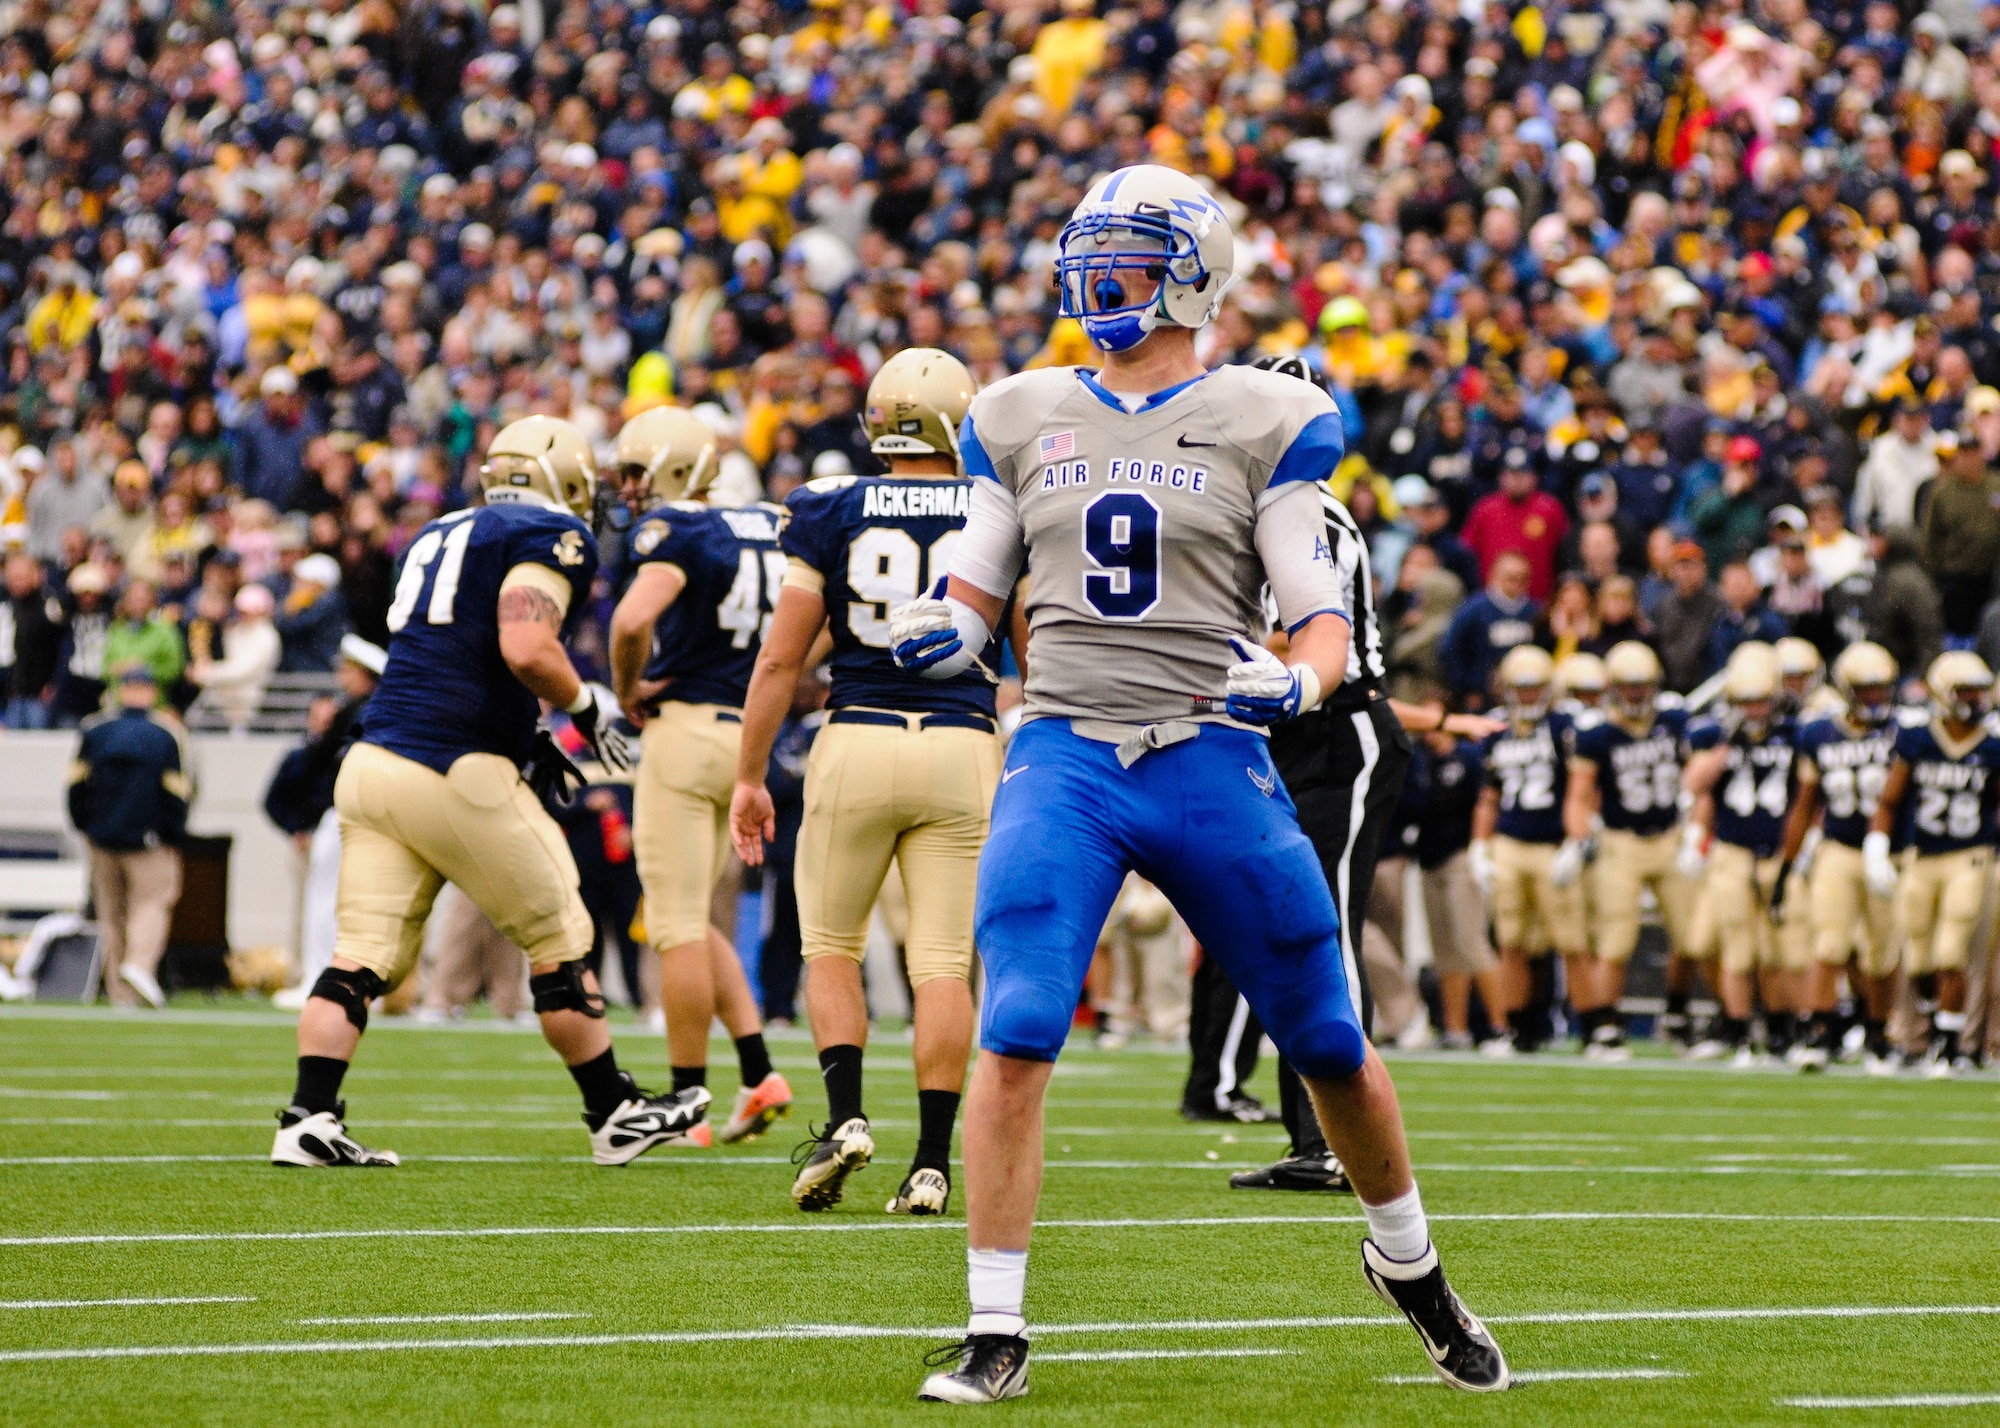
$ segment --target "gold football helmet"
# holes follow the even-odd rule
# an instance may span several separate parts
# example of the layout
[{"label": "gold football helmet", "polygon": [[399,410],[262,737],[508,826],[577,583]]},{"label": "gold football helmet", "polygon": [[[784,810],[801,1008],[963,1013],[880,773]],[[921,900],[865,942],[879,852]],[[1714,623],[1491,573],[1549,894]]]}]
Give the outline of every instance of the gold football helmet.
[{"label": "gold football helmet", "polygon": [[1546,715],[1551,703],[1550,689],[1554,676],[1554,663],[1548,652],[1536,646],[1525,644],[1511,648],[1502,659],[1498,669],[1498,679],[1510,716],[1519,724],[1532,724]]},{"label": "gold football helmet", "polygon": [[1926,683],[1939,711],[1962,722],[1973,723],[1984,717],[1990,707],[1993,678],[1991,671],[1979,656],[1969,651],[1947,651],[1932,661],[1926,676]]},{"label": "gold football helmet", "polygon": [[1774,648],[1780,665],[1781,686],[1788,703],[1794,707],[1801,707],[1820,685],[1824,677],[1824,664],[1817,647],[1807,640],[1796,636],[1787,636],[1777,641]]},{"label": "gold football helmet", "polygon": [[1558,698],[1573,698],[1586,706],[1595,707],[1601,704],[1608,684],[1605,662],[1595,655],[1579,651],[1566,657],[1555,665],[1553,679]]},{"label": "gold football helmet", "polygon": [[1850,716],[1857,724],[1879,726],[1888,722],[1894,711],[1894,687],[1899,676],[1899,668],[1893,656],[1879,644],[1863,641],[1849,646],[1840,653],[1833,665],[1833,683],[1846,702]]},{"label": "gold football helmet", "polygon": [[883,457],[941,455],[960,459],[958,431],[977,387],[965,366],[952,355],[934,348],[908,348],[885,360],[869,385],[862,420],[873,453]]},{"label": "gold football helmet", "polygon": [[683,407],[661,406],[640,412],[625,423],[619,433],[616,457],[620,480],[625,484],[627,497],[646,507],[669,501],[699,498],[720,472],[716,439],[709,426]]},{"label": "gold football helmet", "polygon": [[1651,723],[1663,674],[1659,659],[1651,647],[1640,641],[1628,640],[1613,646],[1605,658],[1606,674],[1610,686],[1609,702],[1617,718],[1636,723]]},{"label": "gold football helmet", "polygon": [[495,436],[481,470],[482,485],[489,505],[532,498],[569,511],[588,523],[593,516],[597,484],[594,462],[588,441],[572,423],[558,418],[538,415],[511,422]]}]

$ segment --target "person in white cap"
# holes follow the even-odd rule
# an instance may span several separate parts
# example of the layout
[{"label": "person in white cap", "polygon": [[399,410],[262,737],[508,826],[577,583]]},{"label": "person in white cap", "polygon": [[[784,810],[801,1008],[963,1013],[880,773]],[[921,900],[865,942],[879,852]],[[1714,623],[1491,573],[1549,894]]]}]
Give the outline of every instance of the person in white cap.
[{"label": "person in white cap", "polygon": [[341,567],[332,555],[316,552],[301,558],[292,570],[292,585],[274,622],[283,644],[279,670],[284,673],[323,672],[335,669],[347,625],[346,609],[338,593],[342,575]]},{"label": "person in white cap", "polygon": [[226,629],[223,659],[197,661],[188,671],[188,679],[201,687],[208,700],[226,719],[232,733],[244,732],[260,707],[270,675],[278,668],[282,653],[282,639],[271,619],[276,603],[267,587],[251,584],[238,591],[234,601],[235,617]]}]

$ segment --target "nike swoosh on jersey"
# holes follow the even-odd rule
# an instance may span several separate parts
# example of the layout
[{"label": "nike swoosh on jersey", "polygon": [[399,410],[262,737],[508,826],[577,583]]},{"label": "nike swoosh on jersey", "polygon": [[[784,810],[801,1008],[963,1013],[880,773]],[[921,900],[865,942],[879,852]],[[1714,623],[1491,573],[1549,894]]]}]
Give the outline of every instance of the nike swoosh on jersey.
[{"label": "nike swoosh on jersey", "polygon": [[1212,448],[1218,444],[1214,442],[1191,441],[1185,433],[1179,435],[1176,445],[1182,448]]},{"label": "nike swoosh on jersey", "polygon": [[1027,770],[1030,766],[1024,765],[1004,770],[1001,776],[1002,785],[1008,782],[1015,776]]}]

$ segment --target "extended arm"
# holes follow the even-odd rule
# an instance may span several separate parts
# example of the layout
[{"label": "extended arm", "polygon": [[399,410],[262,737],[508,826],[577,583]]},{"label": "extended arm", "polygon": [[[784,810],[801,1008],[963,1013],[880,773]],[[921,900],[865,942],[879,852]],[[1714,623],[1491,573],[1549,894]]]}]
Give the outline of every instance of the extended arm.
[{"label": "extended arm", "polygon": [[561,629],[567,606],[567,583],[550,571],[544,578],[525,573],[544,569],[525,565],[510,572],[501,590],[497,610],[500,652],[513,675],[536,696],[553,706],[566,709],[579,698],[583,685],[562,644]]},{"label": "extended arm", "polygon": [[1580,841],[1590,838],[1593,830],[1591,825],[1601,809],[1602,798],[1598,783],[1598,765],[1590,759],[1574,758],[1568,762],[1568,780],[1563,812],[1564,835],[1568,839]]},{"label": "extended arm", "polygon": [[775,810],[765,782],[771,750],[794,695],[801,672],[826,620],[825,600],[818,591],[787,582],[781,592],[768,635],[763,640],[745,700],[741,743],[730,817],[731,842],[747,866],[759,866],[763,861],[765,839],[775,837]]},{"label": "extended arm", "polygon": [[613,613],[609,635],[613,690],[621,707],[633,724],[642,726],[646,718],[640,684],[657,622],[687,585],[684,573],[676,566],[661,561],[643,565]]}]

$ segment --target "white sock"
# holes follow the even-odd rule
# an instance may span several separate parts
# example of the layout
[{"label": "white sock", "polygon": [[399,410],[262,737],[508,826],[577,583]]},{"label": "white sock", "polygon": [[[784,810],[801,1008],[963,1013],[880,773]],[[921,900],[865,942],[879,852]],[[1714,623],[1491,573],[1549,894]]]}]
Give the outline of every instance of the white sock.
[{"label": "white sock", "polygon": [[1410,1191],[1395,1200],[1379,1206],[1362,1203],[1362,1208],[1372,1237],[1378,1249],[1390,1258],[1401,1261],[1413,1261],[1421,1257],[1429,1243],[1427,1220],[1417,1187],[1413,1185]]},{"label": "white sock", "polygon": [[1025,1328],[1023,1309],[1028,1251],[968,1249],[968,1291],[972,1310],[968,1327],[969,1334],[1021,1335]]},{"label": "white sock", "polygon": [[1934,1027],[1941,1032],[1963,1032],[1968,1017],[1962,1012],[1953,1012],[1940,1009],[1933,1016]]}]

